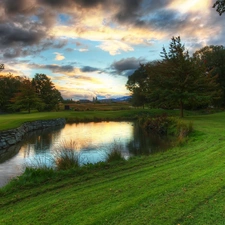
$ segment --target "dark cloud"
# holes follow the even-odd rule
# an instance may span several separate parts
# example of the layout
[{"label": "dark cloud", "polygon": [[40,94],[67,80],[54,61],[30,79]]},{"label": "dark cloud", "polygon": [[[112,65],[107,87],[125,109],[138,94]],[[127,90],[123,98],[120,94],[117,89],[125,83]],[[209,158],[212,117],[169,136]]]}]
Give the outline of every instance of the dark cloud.
[{"label": "dark cloud", "polygon": [[113,74],[117,74],[125,76],[128,76],[132,74],[140,65],[140,63],[142,63],[145,61],[142,59],[137,59],[133,57],[130,58],[122,59],[118,61],[116,61],[109,67],[113,70]]},{"label": "dark cloud", "polygon": [[94,7],[101,4],[108,4],[109,1],[105,0],[73,0],[73,2],[75,2],[81,6],[84,7],[91,8],[89,7]]},{"label": "dark cloud", "polygon": [[4,5],[6,13],[9,14],[28,14],[34,11],[35,7],[35,2],[32,0],[3,0]]},{"label": "dark cloud", "polygon": [[78,6],[86,8],[90,8],[95,7],[99,5],[104,5],[109,3],[111,1],[107,0],[39,0],[39,3],[53,7],[57,8],[66,7]]},{"label": "dark cloud", "polygon": [[8,23],[4,24],[0,24],[0,41],[1,45],[6,46],[10,46],[14,44],[31,45],[32,45],[39,42],[45,35],[41,30],[28,30],[22,27],[17,27],[12,23]]},{"label": "dark cloud", "polygon": [[101,69],[97,68],[88,66],[85,66],[81,68],[81,71],[86,73],[91,72],[99,71]]},{"label": "dark cloud", "polygon": [[138,17],[138,14],[137,14],[140,8],[143,1],[144,0],[123,0],[125,1],[121,1],[120,11],[115,16],[119,22],[125,22],[129,20],[133,20],[134,18]]},{"label": "dark cloud", "polygon": [[[31,55],[50,48],[64,48],[67,44],[67,40],[61,40],[57,41],[49,34],[52,28],[59,22],[60,18],[68,27],[68,23],[73,23],[74,26],[80,22],[80,14],[76,15],[77,9],[81,10],[88,15],[88,10],[94,8],[116,13],[107,22],[109,26],[116,26],[115,22],[125,25],[148,28],[156,31],[162,31],[168,33],[168,37],[179,35],[187,30],[193,38],[205,29],[201,28],[197,31],[196,27],[201,25],[205,22],[204,26],[210,27],[214,29],[215,25],[223,26],[224,20],[215,12],[210,14],[210,21],[201,21],[201,17],[194,22],[191,22],[194,17],[199,17],[190,13],[184,14],[174,10],[170,10],[166,7],[172,0],[83,0],[0,0],[0,42],[1,56],[8,58],[17,58],[23,56]],[[223,44],[224,31],[221,29],[220,33],[211,37],[214,43]],[[97,68],[87,67],[83,67],[82,72],[90,72],[97,71]],[[88,28],[77,26],[76,31],[81,34],[85,33]],[[113,70],[119,74],[127,74],[123,70],[119,69],[116,63]],[[79,48],[83,47],[88,48],[78,41],[74,41],[75,45]],[[71,49],[66,49],[70,51]]]},{"label": "dark cloud", "polygon": [[188,14],[184,15],[183,13],[182,17],[174,10],[160,10],[155,14],[145,23],[150,24],[148,25],[157,29],[164,29],[169,30],[173,32],[173,30],[175,31],[179,28],[184,29],[187,25],[189,23],[189,19],[190,15]]},{"label": "dark cloud", "polygon": [[55,73],[62,73],[69,72],[73,72],[75,68],[73,66],[69,65],[62,65],[64,66],[56,65],[42,65],[34,64],[30,64],[29,67],[37,69],[47,69]]},{"label": "dark cloud", "polygon": [[62,0],[64,1],[60,0],[38,0],[39,3],[44,5],[48,5],[49,6],[58,8],[63,7],[68,7],[72,6],[73,2],[72,0]]},{"label": "dark cloud", "polygon": [[157,0],[159,1],[153,0],[124,0],[119,2],[120,6],[120,9],[115,16],[116,20],[120,22],[118,23],[123,23],[132,24],[139,27],[147,26],[148,25],[146,17],[148,17],[150,13],[154,14],[158,10],[167,6],[171,1],[169,0]]},{"label": "dark cloud", "polygon": [[15,58],[20,56],[25,54],[21,54],[21,53],[20,49],[8,49],[8,51],[6,51],[3,55],[3,57],[8,59],[11,58]]}]

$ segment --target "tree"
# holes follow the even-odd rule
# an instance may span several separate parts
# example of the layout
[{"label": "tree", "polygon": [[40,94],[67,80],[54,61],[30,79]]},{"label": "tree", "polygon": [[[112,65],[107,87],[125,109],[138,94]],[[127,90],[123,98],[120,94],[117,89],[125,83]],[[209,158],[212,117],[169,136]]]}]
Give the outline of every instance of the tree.
[{"label": "tree", "polygon": [[140,66],[133,74],[128,77],[128,80],[126,84],[127,89],[132,92],[132,97],[131,101],[133,106],[143,106],[144,108],[144,105],[147,101],[145,93],[145,83],[148,76],[148,75],[146,71],[145,66],[144,64],[140,64]]},{"label": "tree", "polygon": [[24,78],[23,82],[21,83],[20,92],[16,93],[15,97],[11,99],[11,102],[13,102],[12,108],[15,109],[24,109],[28,111],[29,114],[32,108],[36,108],[37,109],[43,107],[43,103],[36,93],[31,81],[27,78]]},{"label": "tree", "polygon": [[215,79],[210,76],[210,74],[206,74],[205,70],[201,64],[195,59],[190,57],[188,51],[185,50],[185,46],[181,42],[180,37],[173,37],[168,52],[163,48],[162,56],[163,60],[157,62],[157,65],[153,67],[146,66],[146,70],[148,71],[148,78],[146,87],[147,87],[146,95],[148,99],[151,106],[164,107],[178,107],[180,110],[180,116],[183,117],[183,112],[185,104],[191,102],[196,104],[201,102],[201,103],[209,103],[217,91],[216,86]]},{"label": "tree", "polygon": [[194,53],[194,57],[198,59],[200,63],[204,64],[207,73],[210,73],[211,75],[216,77],[216,82],[218,83],[219,87],[221,90],[221,97],[219,101],[216,103],[221,106],[225,106],[225,49],[223,45],[218,46],[210,45],[211,46],[206,46],[202,48]]},{"label": "tree", "polygon": [[19,77],[20,76],[15,77],[11,74],[5,75],[7,76],[0,75],[0,111],[9,111],[10,109],[10,101],[12,97],[13,97],[16,92],[18,92],[20,86],[23,78]]},{"label": "tree", "polygon": [[50,78],[49,78],[44,74],[36,74],[32,81],[32,83],[35,88],[36,92],[45,104],[44,110],[52,110],[56,108],[58,106],[59,102],[63,100],[61,95],[60,93],[55,87],[53,83]]},{"label": "tree", "polygon": [[213,8],[216,8],[216,10],[219,14],[221,16],[225,11],[225,0],[218,0],[214,3]]}]

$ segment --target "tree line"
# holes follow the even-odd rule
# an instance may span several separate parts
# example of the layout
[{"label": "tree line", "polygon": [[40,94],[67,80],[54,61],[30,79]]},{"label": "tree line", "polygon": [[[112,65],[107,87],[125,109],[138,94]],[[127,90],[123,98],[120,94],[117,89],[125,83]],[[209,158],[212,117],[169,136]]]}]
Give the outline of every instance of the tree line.
[{"label": "tree line", "polygon": [[22,110],[26,110],[30,113],[31,109],[36,109],[39,111],[49,111],[58,109],[58,104],[63,100],[61,94],[55,87],[53,83],[50,78],[49,78],[44,74],[36,74],[32,80],[26,77],[14,76],[11,74],[4,76],[0,74],[0,112],[13,112]]},{"label": "tree line", "polygon": [[207,46],[197,51],[191,56],[182,43],[180,37],[173,37],[169,46],[169,51],[163,48],[161,54],[162,59],[161,60],[149,62],[141,65],[128,79],[126,86],[132,93],[132,104],[135,106],[143,106],[146,104],[152,107],[171,109],[177,108],[180,109],[180,115],[182,118],[184,109],[194,109],[205,108],[209,106],[221,107],[225,107],[225,50],[224,46]]}]

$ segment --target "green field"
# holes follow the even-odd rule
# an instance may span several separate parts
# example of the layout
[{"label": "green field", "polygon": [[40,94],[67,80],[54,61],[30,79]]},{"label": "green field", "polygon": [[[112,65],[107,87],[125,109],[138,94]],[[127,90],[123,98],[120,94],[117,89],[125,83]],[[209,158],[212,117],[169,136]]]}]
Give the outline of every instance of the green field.
[{"label": "green field", "polygon": [[[195,130],[184,145],[174,147],[166,152],[153,155],[133,158],[128,161],[109,164],[101,164],[94,166],[89,166],[76,170],[64,172],[39,174],[36,180],[33,173],[24,174],[20,180],[0,190],[0,224],[67,224],[97,224],[128,224],[149,224],[158,225],[199,224],[203,225],[225,224],[225,177],[225,112],[207,115],[192,115],[185,117],[185,121],[192,121]],[[116,112],[110,112],[107,116],[113,118]],[[31,114],[28,119],[34,119],[35,114]],[[43,118],[47,119],[47,114],[43,114]],[[57,117],[57,112],[50,117]],[[38,114],[40,119],[42,114]],[[124,111],[120,113],[129,113]]]}]

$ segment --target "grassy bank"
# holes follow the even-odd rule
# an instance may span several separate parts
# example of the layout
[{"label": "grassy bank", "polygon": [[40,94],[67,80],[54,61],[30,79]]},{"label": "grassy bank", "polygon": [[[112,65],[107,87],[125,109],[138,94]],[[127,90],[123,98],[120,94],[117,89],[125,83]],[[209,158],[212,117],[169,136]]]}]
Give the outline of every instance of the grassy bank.
[{"label": "grassy bank", "polygon": [[114,120],[118,121],[123,120],[131,120],[135,119],[138,115],[145,114],[156,115],[165,112],[167,112],[172,115],[178,115],[179,112],[176,110],[167,111],[158,109],[153,110],[143,109],[131,109],[130,110],[126,110],[104,111],[103,110],[97,111],[76,111],[68,110],[70,111],[48,112],[34,112],[30,114],[26,113],[20,113],[0,115],[0,130],[5,130],[15,128],[19,126],[23,123],[28,121],[43,120],[59,118],[66,118],[68,122],[79,122],[100,121],[104,121]]},{"label": "grassy bank", "polygon": [[225,113],[218,113],[205,116],[191,116],[184,118],[193,122],[195,131],[189,139],[187,144],[172,149],[166,152],[146,157],[135,158],[128,161],[115,164],[101,164],[72,171],[54,173],[50,172],[42,179],[43,175],[39,174],[38,181],[34,183],[34,174],[26,173],[22,180],[30,181],[30,184],[18,183],[0,190],[0,224],[97,224],[161,224],[224,224],[225,218],[225,210],[224,205],[225,197],[225,181],[224,177],[225,169],[225,133],[224,129],[225,123]]}]

